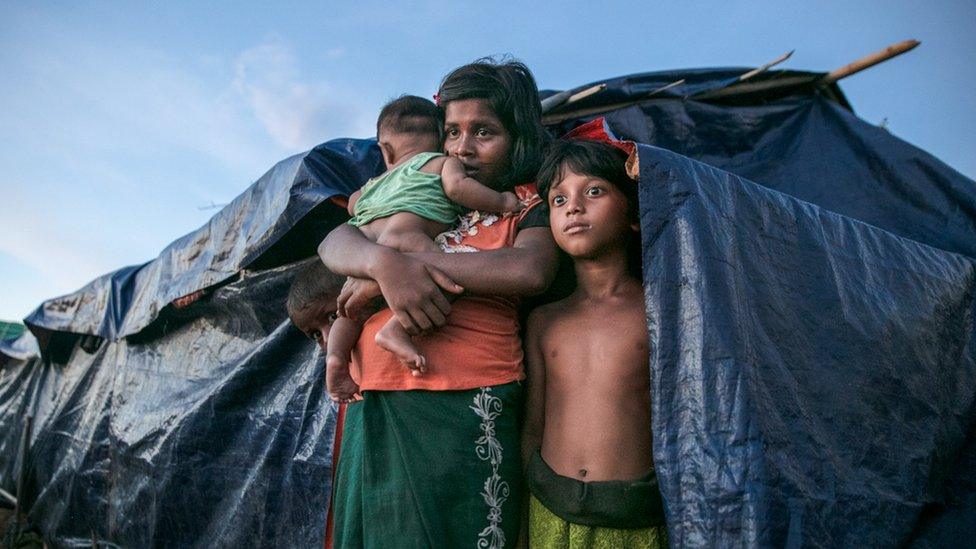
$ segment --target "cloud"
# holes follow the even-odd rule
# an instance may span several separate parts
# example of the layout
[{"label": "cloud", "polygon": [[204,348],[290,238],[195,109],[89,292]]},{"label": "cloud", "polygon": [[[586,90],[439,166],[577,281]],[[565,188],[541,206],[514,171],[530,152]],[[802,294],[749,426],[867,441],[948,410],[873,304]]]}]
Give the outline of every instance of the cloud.
[{"label": "cloud", "polygon": [[[337,85],[303,74],[297,55],[281,40],[268,40],[233,55],[198,55],[189,60],[160,50],[132,48],[123,51],[84,39],[60,27],[31,38],[32,45],[0,53],[9,80],[18,84],[0,90],[0,141],[11,144],[0,151],[2,205],[0,251],[36,274],[37,284],[28,288],[0,271],[2,292],[38,293],[27,301],[36,302],[75,290],[102,273],[152,258],[169,242],[204,223],[212,212],[200,212],[196,206],[212,202],[226,202],[279,160],[334,137],[371,135],[371,114],[356,106],[357,99]],[[337,47],[331,54],[344,55],[344,49]]]},{"label": "cloud", "polygon": [[[276,40],[245,50],[236,59],[233,87],[245,101],[270,136],[282,147],[299,150],[311,147],[328,138],[364,135],[358,114],[362,112],[350,101],[344,101],[341,93],[328,83],[317,81],[308,81],[303,78],[296,58],[290,49]],[[342,56],[345,48],[334,48],[325,53],[330,56]]]}]

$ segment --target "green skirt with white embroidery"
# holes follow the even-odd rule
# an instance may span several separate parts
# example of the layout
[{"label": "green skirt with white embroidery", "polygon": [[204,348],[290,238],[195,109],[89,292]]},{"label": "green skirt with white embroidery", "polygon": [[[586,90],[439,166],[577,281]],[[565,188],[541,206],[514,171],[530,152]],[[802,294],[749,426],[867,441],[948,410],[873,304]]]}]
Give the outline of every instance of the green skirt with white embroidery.
[{"label": "green skirt with white embroidery", "polygon": [[522,387],[519,383],[462,391],[365,391],[362,400],[347,407],[333,501],[336,548],[381,547],[473,547],[492,548],[514,546],[519,527],[522,490],[517,419],[521,407]]}]

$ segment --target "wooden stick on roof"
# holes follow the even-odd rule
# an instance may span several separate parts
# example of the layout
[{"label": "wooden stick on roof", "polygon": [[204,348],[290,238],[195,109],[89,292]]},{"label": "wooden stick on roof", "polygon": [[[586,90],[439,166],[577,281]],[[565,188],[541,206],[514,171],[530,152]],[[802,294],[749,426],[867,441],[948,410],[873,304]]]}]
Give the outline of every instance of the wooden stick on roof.
[{"label": "wooden stick on roof", "polygon": [[829,84],[856,73],[906,52],[918,46],[920,42],[916,40],[906,40],[890,46],[879,51],[864,57],[831,72],[823,78],[822,83]]},{"label": "wooden stick on roof", "polygon": [[576,93],[572,93],[572,90],[566,90],[555,94],[541,101],[541,105],[542,115],[558,107],[571,104],[606,89],[606,84],[602,83],[590,87]]},{"label": "wooden stick on roof", "polygon": [[546,114],[548,112],[565,103],[568,98],[572,95],[571,90],[564,90],[553,95],[541,101],[541,110],[542,114]]},{"label": "wooden stick on roof", "polygon": [[790,51],[777,58],[772,61],[741,75],[738,79],[739,82],[746,80],[771,68],[785,61],[791,57],[795,50],[790,50]]},{"label": "wooden stick on roof", "polygon": [[684,84],[686,80],[683,78],[678,80],[662,86],[655,89],[644,95],[641,99],[646,99],[657,94],[667,90]]},{"label": "wooden stick on roof", "polygon": [[566,104],[570,104],[576,102],[606,89],[607,85],[605,83],[601,83],[590,87],[586,89],[574,94],[567,99]]}]

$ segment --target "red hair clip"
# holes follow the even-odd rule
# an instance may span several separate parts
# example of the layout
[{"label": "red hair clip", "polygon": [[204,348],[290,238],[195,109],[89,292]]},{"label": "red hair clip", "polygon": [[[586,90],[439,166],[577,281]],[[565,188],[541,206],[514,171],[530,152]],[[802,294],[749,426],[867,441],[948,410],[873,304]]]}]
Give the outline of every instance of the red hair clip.
[{"label": "red hair clip", "polygon": [[439,93],[435,93],[432,97],[436,106],[440,107],[440,97]]}]

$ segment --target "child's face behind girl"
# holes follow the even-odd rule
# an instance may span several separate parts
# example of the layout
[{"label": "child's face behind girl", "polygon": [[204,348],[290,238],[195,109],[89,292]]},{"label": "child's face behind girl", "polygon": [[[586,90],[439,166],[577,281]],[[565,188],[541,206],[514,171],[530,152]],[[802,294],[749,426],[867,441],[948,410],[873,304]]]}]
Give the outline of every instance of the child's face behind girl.
[{"label": "child's face behind girl", "polygon": [[305,308],[292,313],[292,321],[298,329],[304,333],[318,345],[324,354],[328,351],[326,347],[330,330],[333,324],[338,317],[337,313],[336,296],[329,296],[309,305]]},{"label": "child's face behind girl", "polygon": [[593,259],[611,253],[619,253],[625,250],[628,239],[636,236],[640,225],[628,215],[628,198],[614,185],[603,179],[590,175],[577,173],[564,164],[559,181],[550,188],[548,195],[550,210],[550,225],[557,245],[575,259]]}]

